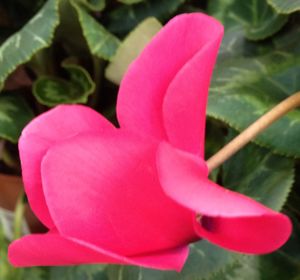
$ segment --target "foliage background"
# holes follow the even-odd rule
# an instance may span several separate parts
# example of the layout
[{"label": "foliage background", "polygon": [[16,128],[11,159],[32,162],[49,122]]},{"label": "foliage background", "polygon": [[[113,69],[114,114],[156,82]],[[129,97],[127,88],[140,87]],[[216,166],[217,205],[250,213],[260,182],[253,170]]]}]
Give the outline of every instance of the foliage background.
[{"label": "foliage background", "polygon": [[[280,101],[300,89],[300,0],[251,0],[247,1],[229,0],[77,0],[1,0],[0,8],[0,173],[20,175],[20,168],[16,143],[23,127],[35,116],[60,103],[84,103],[94,108],[116,123],[115,105],[119,82],[127,66],[137,53],[160,27],[159,21],[163,24],[176,14],[187,12],[202,11],[219,19],[225,26],[225,33],[211,85],[208,109],[206,156],[209,157],[240,131]],[[0,279],[9,280],[29,279],[33,280],[76,279],[119,280],[177,279],[190,280],[262,280],[277,279],[300,280],[300,176],[299,167],[300,147],[300,110],[294,110],[275,124],[211,175],[215,181],[226,187],[246,194],[276,210],[281,210],[292,218],[294,225],[293,235],[287,244],[275,253],[263,256],[248,256],[225,251],[204,241],[191,245],[191,253],[187,263],[181,273],[157,271],[135,267],[95,265],[91,266],[14,269],[6,262],[7,239],[0,230]]]}]

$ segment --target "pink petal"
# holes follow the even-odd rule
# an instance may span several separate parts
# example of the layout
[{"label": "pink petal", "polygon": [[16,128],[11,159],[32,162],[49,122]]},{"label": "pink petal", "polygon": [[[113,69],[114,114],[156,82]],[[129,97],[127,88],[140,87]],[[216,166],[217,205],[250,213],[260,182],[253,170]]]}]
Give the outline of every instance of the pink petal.
[{"label": "pink petal", "polygon": [[22,168],[22,172],[25,189],[27,195],[32,209],[37,216],[48,228],[52,228],[54,225],[45,201],[41,183],[40,167],[42,159],[49,147],[62,140],[75,135],[81,132],[88,131],[103,132],[112,130],[113,126],[98,113],[87,107],[76,105],[62,105],[43,114],[33,120],[30,124],[26,126],[19,141],[19,146]]},{"label": "pink petal", "polygon": [[160,145],[157,158],[159,178],[166,194],[182,205],[202,215],[201,223],[195,222],[196,230],[200,236],[209,240],[214,243],[231,250],[247,253],[268,253],[275,250],[285,243],[290,235],[291,231],[291,221],[284,215],[276,212],[243,195],[221,187],[212,182],[207,179],[207,169],[204,162],[199,158],[181,151],[176,150],[166,143]]},{"label": "pink petal", "polygon": [[[186,103],[197,101],[199,111],[203,108],[203,102],[206,102],[207,87],[220,38],[222,33],[222,26],[217,21],[210,17],[199,13],[185,14],[176,17],[169,22],[155,37],[142,53],[131,65],[121,84],[118,98],[117,109],[118,117],[121,127],[133,130],[139,133],[153,136],[159,139],[164,139],[167,137],[163,122],[163,117],[162,113],[163,101],[171,82],[182,68],[188,63],[184,70],[178,76],[169,90],[168,97],[165,106],[165,112],[176,113],[176,122],[179,114],[178,110],[181,100],[174,92],[174,88],[178,86],[180,91],[178,94],[188,94],[184,104],[189,108],[195,106]],[[173,127],[173,122],[167,119],[167,132],[170,139],[180,146],[194,150],[194,140],[190,143],[182,141],[182,137],[178,137],[178,128],[174,133],[169,130]],[[205,114],[205,111],[189,112],[188,116],[184,117],[184,122],[188,121],[192,118],[191,114],[196,114],[198,120]],[[196,82],[196,85],[190,86],[186,86],[185,78],[189,82]],[[203,129],[203,123],[200,122],[196,132]],[[195,81],[196,73],[199,69],[199,79]],[[193,90],[190,94],[181,90]],[[204,59],[205,55],[211,56]],[[185,129],[181,133],[185,134]],[[203,68],[207,68],[206,72]],[[202,139],[201,135],[198,139]]]},{"label": "pink petal", "polygon": [[127,264],[136,265],[159,269],[174,269],[179,271],[182,267],[188,255],[188,247],[180,247],[151,255],[145,256],[136,256],[129,258],[119,255],[95,246],[86,242],[70,238],[63,237],[55,233],[49,233],[45,234],[36,234],[26,236],[12,243],[9,247],[8,257],[12,265],[19,267],[30,266],[41,266],[70,265],[89,264],[104,263]]},{"label": "pink petal", "polygon": [[122,131],[118,131],[114,134],[97,136],[93,134],[79,135],[50,148],[42,163],[42,173],[44,192],[51,214],[60,233],[67,236],[81,239],[116,253],[128,256],[153,252],[184,245],[197,238],[193,228],[193,213],[169,199],[164,193],[158,181],[155,165],[155,152],[157,145],[147,139],[142,140]]},{"label": "pink petal", "polygon": [[[202,32],[205,28],[206,42],[190,61],[186,63],[173,80],[169,86],[163,102],[163,115],[164,123],[169,142],[174,146],[181,149],[204,157],[205,130],[207,98],[210,80],[221,40],[223,32],[223,27],[218,23],[208,18],[207,24],[203,23]],[[208,22],[210,28],[207,29]]]}]

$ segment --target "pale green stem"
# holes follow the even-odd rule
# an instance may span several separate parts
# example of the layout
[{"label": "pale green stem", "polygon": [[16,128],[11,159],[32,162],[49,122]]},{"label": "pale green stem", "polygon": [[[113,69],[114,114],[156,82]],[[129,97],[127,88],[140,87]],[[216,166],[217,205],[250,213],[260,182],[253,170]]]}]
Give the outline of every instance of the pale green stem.
[{"label": "pale green stem", "polygon": [[14,214],[15,214],[14,221],[14,239],[17,239],[21,237],[22,233],[22,228],[24,216],[25,210],[24,195],[23,191],[19,196],[17,201]]}]

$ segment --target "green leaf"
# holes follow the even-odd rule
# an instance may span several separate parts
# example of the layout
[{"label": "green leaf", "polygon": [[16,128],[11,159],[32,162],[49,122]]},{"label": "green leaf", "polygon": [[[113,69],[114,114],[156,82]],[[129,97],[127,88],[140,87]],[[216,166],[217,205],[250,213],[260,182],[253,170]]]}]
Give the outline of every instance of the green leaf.
[{"label": "green leaf", "polygon": [[201,241],[190,245],[190,252],[188,260],[180,274],[174,273],[173,277],[168,276],[170,280],[174,279],[178,280],[185,279],[206,279],[210,276],[220,271],[224,270],[225,267],[233,265],[236,261],[236,259],[239,255],[225,250],[207,242],[205,239]]},{"label": "green leaf", "polygon": [[262,280],[260,279],[269,280],[279,279],[292,280],[296,280],[294,277],[298,276],[300,271],[298,266],[285,255],[280,251],[279,252],[264,256],[260,257],[256,256],[241,256],[238,262],[231,266],[226,267],[224,271],[219,272],[208,279],[209,280],[249,280],[247,279],[256,280]]},{"label": "green leaf", "polygon": [[155,17],[160,21],[164,21],[168,20],[173,13],[186,1],[182,0],[172,0],[174,1],[166,0],[147,0],[140,3],[133,5],[124,5],[117,8],[108,14],[107,22],[107,26],[110,31],[116,34],[125,35],[131,30],[139,23],[146,18],[151,17]]},{"label": "green leaf", "polygon": [[0,37],[7,37],[7,31],[10,35],[21,29],[38,11],[43,5],[47,1],[43,0],[28,1],[18,0],[11,1],[9,0],[1,0],[0,11],[0,31],[1,29]]},{"label": "green leaf", "polygon": [[161,23],[154,18],[151,17],[146,19],[137,26],[125,39],[121,44],[118,49],[115,55],[106,69],[105,74],[106,78],[111,81],[119,85],[129,65],[140,53],[153,37],[162,27]]},{"label": "green leaf", "polygon": [[76,10],[78,15],[81,27],[89,48],[92,54],[100,58],[108,60],[114,55],[120,43],[119,39],[111,33],[103,26],[98,22],[87,12],[80,6],[74,2],[71,2],[73,6]]},{"label": "green leaf", "polygon": [[207,279],[207,277],[225,268],[226,266],[231,265],[237,261],[236,258],[238,255],[224,250],[208,243],[207,241],[202,241],[191,245],[190,255],[183,269],[180,273],[169,271],[164,271],[154,270],[136,267],[116,266],[108,266],[107,271],[108,279],[111,280],[119,279],[128,280],[168,280],[188,280],[193,279],[198,280]]},{"label": "green leaf", "polygon": [[300,0],[267,0],[268,3],[279,13],[285,14],[289,14],[300,10]]},{"label": "green leaf", "polygon": [[106,266],[100,265],[80,265],[82,266],[62,267],[52,267],[50,270],[50,275],[49,280],[84,280],[82,279],[91,280],[108,280],[108,278],[105,274],[104,270]]},{"label": "green leaf", "polygon": [[208,1],[208,3],[207,12],[211,15],[219,20],[224,24],[228,15],[230,8],[236,0],[216,0],[212,1]]},{"label": "green leaf", "polygon": [[219,0],[215,1],[210,1],[209,8],[209,12],[216,17],[222,21],[225,26],[225,30],[226,30],[235,26],[242,26],[244,30],[245,37],[251,40],[261,40],[271,36],[281,29],[283,25],[287,22],[288,18],[287,16],[279,14],[270,6],[268,5],[266,1],[260,0],[241,1],[235,0]]},{"label": "green leaf", "polygon": [[91,11],[99,12],[103,10],[105,10],[104,9],[106,5],[106,1],[104,0],[73,0],[81,4]]},{"label": "green leaf", "polygon": [[17,142],[23,128],[34,116],[30,108],[21,95],[15,93],[9,92],[11,93],[2,93],[0,96],[0,137],[15,143]]},{"label": "green leaf", "polygon": [[71,104],[76,103],[86,103],[89,95],[93,93],[95,89],[95,85],[88,72],[83,68],[81,66],[65,62],[61,65],[67,72],[69,75],[69,80],[65,80],[60,78],[47,76],[42,76],[37,80],[35,82],[33,86],[33,93],[34,95],[40,103],[49,106],[55,106],[59,104],[67,103]]},{"label": "green leaf", "polygon": [[[28,280],[26,279],[35,280],[44,280],[48,279],[47,274],[47,269],[45,268],[36,267],[32,267],[30,268],[25,268],[21,270],[23,270],[23,274],[22,278],[19,279],[22,280]],[[16,279],[15,279],[13,280],[18,280]]]},{"label": "green leaf", "polygon": [[145,1],[143,0],[117,0],[120,2],[124,4],[129,5],[135,4],[141,2]]},{"label": "green leaf", "polygon": [[[288,158],[272,154],[268,149],[261,148],[254,144],[249,144],[230,159],[223,165],[222,182],[225,187],[244,194],[251,197],[269,207],[275,210],[281,210],[289,194],[294,182],[294,161]],[[235,133],[230,132],[230,138],[234,137]]]},{"label": "green leaf", "polygon": [[0,91],[3,87],[4,82],[10,73],[11,73],[16,69],[18,65],[22,64],[30,60],[32,56],[40,50],[49,46],[53,39],[55,29],[59,23],[58,6],[58,0],[48,0],[46,4],[42,8],[21,30],[10,37],[0,46]]},{"label": "green leaf", "polygon": [[[295,26],[287,32],[274,37],[269,45],[254,44],[243,40],[242,35],[235,30],[226,34],[224,40],[213,77],[210,92],[208,108],[208,115],[214,118],[224,121],[232,127],[239,131],[243,130],[270,109],[286,98],[300,89],[300,46],[299,42],[300,30],[300,26]],[[268,147],[277,153],[294,157],[300,157],[300,151],[299,147],[300,139],[300,111],[297,109],[280,119],[253,141],[263,146]]]}]

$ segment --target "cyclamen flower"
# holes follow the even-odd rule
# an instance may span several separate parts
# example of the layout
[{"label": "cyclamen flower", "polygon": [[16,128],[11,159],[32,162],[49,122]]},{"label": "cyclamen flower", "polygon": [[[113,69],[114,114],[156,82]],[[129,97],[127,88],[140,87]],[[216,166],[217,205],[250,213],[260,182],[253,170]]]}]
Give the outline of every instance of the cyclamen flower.
[{"label": "cyclamen flower", "polygon": [[[273,211],[245,196],[222,188],[208,179],[208,172],[204,157],[204,135],[206,106],[209,83],[223,31],[222,25],[212,18],[203,14],[196,13],[177,16],[166,25],[131,65],[122,82],[118,98],[117,111],[120,128],[116,128],[98,113],[87,107],[76,105],[62,105],[39,116],[24,129],[19,143],[24,183],[29,202],[35,214],[49,230],[46,234],[31,234],[11,243],[9,250],[9,259],[14,266],[57,265],[69,265],[91,263],[107,263],[130,264],[160,269],[181,269],[188,255],[188,244],[204,238],[227,249],[247,253],[268,253],[280,247],[290,235],[291,223],[285,215]],[[202,219],[195,219],[199,213]]]}]

